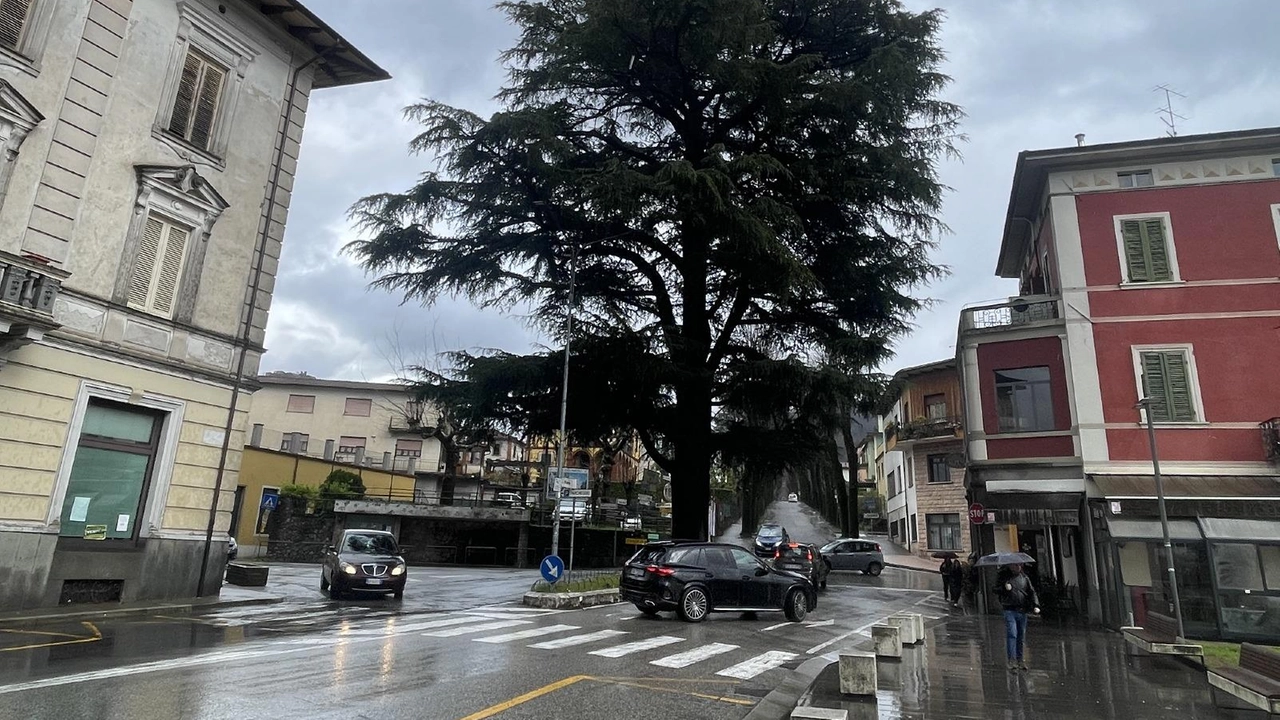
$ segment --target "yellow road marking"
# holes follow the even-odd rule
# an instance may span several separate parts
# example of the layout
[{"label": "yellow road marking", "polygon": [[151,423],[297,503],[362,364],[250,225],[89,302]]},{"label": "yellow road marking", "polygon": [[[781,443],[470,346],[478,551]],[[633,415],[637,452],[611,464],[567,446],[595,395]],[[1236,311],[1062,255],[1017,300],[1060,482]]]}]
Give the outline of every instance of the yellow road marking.
[{"label": "yellow road marking", "polygon": [[15,647],[0,648],[0,652],[11,652],[23,650],[28,650],[99,641],[102,637],[101,633],[97,627],[92,623],[87,621],[80,623],[85,627],[93,634],[87,637],[67,635],[76,639],[24,645]]},{"label": "yellow road marking", "polygon": [[25,630],[11,629],[0,629],[0,633],[4,633],[22,635],[31,635],[68,638],[77,639],[84,636],[68,633],[45,631]]},{"label": "yellow road marking", "polygon": [[565,678],[498,704],[494,705],[462,718],[461,720],[484,720],[505,711],[555,691],[582,681],[592,679],[589,675],[578,675]]}]

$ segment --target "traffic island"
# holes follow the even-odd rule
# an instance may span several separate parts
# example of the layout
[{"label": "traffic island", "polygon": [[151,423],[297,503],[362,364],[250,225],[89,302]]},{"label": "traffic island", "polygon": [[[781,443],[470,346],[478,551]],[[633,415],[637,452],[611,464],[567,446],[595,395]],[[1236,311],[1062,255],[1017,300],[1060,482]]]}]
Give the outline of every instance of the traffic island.
[{"label": "traffic island", "polygon": [[609,589],[574,592],[545,592],[529,591],[523,597],[523,604],[527,606],[546,609],[569,609],[591,607],[601,605],[617,603],[621,601],[620,592],[617,588]]},{"label": "traffic island", "polygon": [[[619,588],[620,571],[589,571],[584,575],[575,574],[566,577],[562,567],[544,559],[543,579],[535,582],[523,598],[523,605],[547,609],[570,609],[617,603],[621,600]],[[546,578],[560,578],[551,583]]]}]

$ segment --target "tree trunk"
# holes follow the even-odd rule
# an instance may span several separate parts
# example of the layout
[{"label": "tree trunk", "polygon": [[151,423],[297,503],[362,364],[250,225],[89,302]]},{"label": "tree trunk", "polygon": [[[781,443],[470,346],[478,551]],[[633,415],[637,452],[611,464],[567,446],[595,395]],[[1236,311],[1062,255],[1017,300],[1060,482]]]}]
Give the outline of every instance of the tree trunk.
[{"label": "tree trunk", "polygon": [[858,503],[858,468],[857,449],[854,444],[850,424],[852,416],[852,409],[846,406],[841,409],[841,437],[845,448],[849,474],[847,498],[849,504],[845,514],[847,520],[846,537],[859,538],[860,513],[861,509]]}]

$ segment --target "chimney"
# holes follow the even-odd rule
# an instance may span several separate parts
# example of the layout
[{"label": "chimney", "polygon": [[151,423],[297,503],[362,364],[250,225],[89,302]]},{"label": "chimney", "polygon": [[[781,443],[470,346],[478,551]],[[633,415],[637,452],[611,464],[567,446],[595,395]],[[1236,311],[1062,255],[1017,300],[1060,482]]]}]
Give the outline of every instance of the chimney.
[{"label": "chimney", "polygon": [[1083,133],[1078,133],[1074,136],[1077,142],[1077,146],[1080,147],[1084,146],[1085,134]]}]

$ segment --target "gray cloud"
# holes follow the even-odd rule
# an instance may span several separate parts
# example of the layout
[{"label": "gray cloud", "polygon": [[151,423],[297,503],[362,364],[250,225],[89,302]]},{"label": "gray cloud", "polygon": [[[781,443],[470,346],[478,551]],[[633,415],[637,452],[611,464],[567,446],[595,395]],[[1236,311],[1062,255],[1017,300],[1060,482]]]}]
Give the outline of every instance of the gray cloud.
[{"label": "gray cloud", "polygon": [[[1016,290],[1015,283],[994,277],[993,272],[1015,158],[1020,150],[1070,145],[1079,131],[1093,144],[1162,135],[1153,86],[1166,82],[1189,96],[1179,102],[1182,134],[1269,126],[1280,116],[1280,96],[1268,74],[1276,62],[1274,28],[1280,27],[1280,3],[1258,0],[1205,3],[1192,0],[1050,3],[1028,0],[952,3],[941,37],[949,58],[944,70],[955,79],[946,96],[966,109],[964,160],[940,162],[941,179],[952,188],[942,214],[952,233],[940,239],[935,260],[950,267],[952,275],[920,291],[936,303],[916,319],[916,332],[898,342],[892,369],[953,355],[958,312],[965,304],[1004,297]],[[486,114],[497,108],[492,99],[505,78],[496,56],[517,37],[502,15],[479,0],[384,0],[372,14],[366,1],[311,0],[311,8],[395,76],[387,83],[317,92],[312,99],[267,341],[266,368],[301,370],[328,377],[369,378],[386,376],[388,338],[396,334],[410,359],[435,350],[486,347],[523,351],[540,341],[519,318],[477,309],[465,300],[447,300],[427,309],[366,288],[368,279],[339,249],[357,236],[345,219],[346,208],[364,194],[406,189],[430,162],[405,151],[417,129],[401,118],[401,108],[425,96]],[[930,4],[911,0],[908,7],[925,10]]]}]

